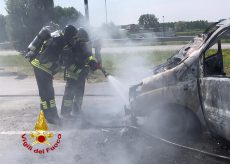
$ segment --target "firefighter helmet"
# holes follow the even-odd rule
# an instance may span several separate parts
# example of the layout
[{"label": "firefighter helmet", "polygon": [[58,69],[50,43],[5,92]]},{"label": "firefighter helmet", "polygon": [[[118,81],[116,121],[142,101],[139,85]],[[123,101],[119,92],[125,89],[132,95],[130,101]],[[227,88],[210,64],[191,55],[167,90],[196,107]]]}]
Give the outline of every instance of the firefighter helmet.
[{"label": "firefighter helmet", "polygon": [[72,25],[69,25],[65,26],[63,33],[64,31],[64,37],[66,41],[70,40],[71,38],[77,34],[77,29]]},{"label": "firefighter helmet", "polygon": [[83,42],[88,42],[89,40],[89,36],[87,32],[84,28],[79,28],[77,32],[77,36],[80,41]]}]

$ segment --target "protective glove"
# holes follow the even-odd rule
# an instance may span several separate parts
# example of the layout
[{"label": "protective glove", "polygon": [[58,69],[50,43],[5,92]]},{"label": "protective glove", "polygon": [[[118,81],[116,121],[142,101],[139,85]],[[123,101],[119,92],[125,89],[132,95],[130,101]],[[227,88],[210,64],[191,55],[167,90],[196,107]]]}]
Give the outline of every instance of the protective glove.
[{"label": "protective glove", "polygon": [[101,62],[97,62],[97,69],[101,69],[102,67],[102,66]]},{"label": "protective glove", "polygon": [[29,60],[30,62],[34,59],[36,58],[36,53],[32,52],[34,51],[29,51],[25,56],[25,58]]},{"label": "protective glove", "polygon": [[90,68],[94,71],[98,69],[101,69],[100,63],[99,65],[95,60],[91,60],[89,63]]}]

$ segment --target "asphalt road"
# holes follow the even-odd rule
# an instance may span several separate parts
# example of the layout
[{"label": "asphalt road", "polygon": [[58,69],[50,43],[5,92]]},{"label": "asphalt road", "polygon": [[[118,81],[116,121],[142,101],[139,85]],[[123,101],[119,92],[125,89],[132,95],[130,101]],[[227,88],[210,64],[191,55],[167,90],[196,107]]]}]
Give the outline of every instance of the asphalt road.
[{"label": "asphalt road", "polygon": [[[54,151],[48,154],[42,155],[36,154],[23,147],[21,135],[25,133],[29,133],[34,130],[35,124],[37,120],[39,112],[39,97],[37,96],[37,88],[35,79],[31,78],[21,78],[17,75],[1,70],[0,73],[0,126],[0,163],[68,163],[94,163],[117,163],[115,154],[111,150],[110,155],[103,157],[107,150],[103,150],[104,145],[109,141],[105,134],[107,130],[103,131],[102,128],[94,128],[88,127],[88,123],[81,123],[84,122],[91,122],[98,125],[123,125],[124,121],[123,112],[123,102],[117,97],[113,95],[114,91],[108,83],[92,84],[87,84],[86,89],[83,108],[83,113],[79,119],[74,125],[68,124],[61,128],[53,125],[49,125],[49,130],[54,131],[59,131],[62,135],[60,146]],[[59,95],[63,94],[65,82],[55,81],[54,83],[56,94]],[[56,98],[58,110],[60,110],[62,96],[57,96]],[[27,137],[31,144],[32,142],[28,134]],[[119,151],[123,148],[118,147],[115,151]],[[84,117],[86,121],[80,121]]]},{"label": "asphalt road", "polygon": [[[64,127],[58,127],[53,125],[49,125],[49,130],[56,132],[53,138],[49,140],[51,145],[55,144],[57,137],[57,133],[61,133],[61,137],[60,142],[54,150],[47,153],[41,154],[34,153],[35,149],[44,149],[44,145],[34,145],[32,151],[29,150],[23,146],[22,136],[25,132],[28,143],[32,144],[33,140],[31,139],[29,134],[34,131],[34,127],[38,117],[39,111],[39,97],[37,96],[37,87],[34,78],[21,77],[16,74],[5,72],[3,68],[0,72],[0,151],[0,163],[3,164],[9,163],[13,164],[24,163],[22,164],[41,163],[56,163],[101,164],[137,164],[141,163],[145,164],[160,163],[168,164],[175,163],[181,164],[185,163],[187,164],[194,163],[201,164],[229,163],[225,161],[221,161],[195,153],[169,146],[166,144],[148,137],[141,133],[127,128],[119,127],[125,125],[127,119],[124,115],[123,107],[125,102],[116,94],[114,89],[110,86],[108,82],[93,84],[87,84],[83,105],[83,110],[75,123],[69,123],[65,121]],[[188,141],[183,143],[217,153],[221,153],[224,146],[217,141],[211,139],[206,132],[201,138],[193,142]],[[60,81],[54,81],[56,95],[63,94],[65,82]],[[56,96],[58,110],[60,110],[62,96]],[[224,154],[229,155],[229,149],[225,147]]]}]

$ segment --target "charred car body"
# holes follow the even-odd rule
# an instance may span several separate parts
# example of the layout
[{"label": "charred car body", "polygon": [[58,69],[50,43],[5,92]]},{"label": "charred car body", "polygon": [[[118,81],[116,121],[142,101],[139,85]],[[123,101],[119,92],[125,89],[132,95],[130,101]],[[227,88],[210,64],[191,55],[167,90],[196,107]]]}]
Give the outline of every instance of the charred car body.
[{"label": "charred car body", "polygon": [[[174,55],[168,59],[166,63],[160,65],[155,67],[153,75],[142,80],[142,82],[130,88],[129,95],[130,100],[129,109],[125,110],[135,116],[145,116],[157,109],[167,109],[177,116],[176,119],[183,118],[179,124],[185,125],[188,120],[186,117],[188,114],[192,116],[196,124],[203,125],[208,128],[211,132],[228,140],[230,140],[230,51],[228,45],[230,42],[230,19],[226,19],[213,24],[202,34],[194,38],[190,43],[186,45]],[[179,125],[174,121],[174,122],[169,123],[176,126]],[[159,117],[166,117],[165,115]],[[172,116],[170,115],[167,119]]]}]

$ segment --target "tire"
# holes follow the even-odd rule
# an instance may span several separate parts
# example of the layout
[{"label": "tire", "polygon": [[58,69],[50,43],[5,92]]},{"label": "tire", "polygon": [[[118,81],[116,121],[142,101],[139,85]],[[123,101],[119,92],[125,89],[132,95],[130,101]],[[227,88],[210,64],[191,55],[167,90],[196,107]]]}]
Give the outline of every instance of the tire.
[{"label": "tire", "polygon": [[172,137],[172,138],[191,137],[196,137],[201,134],[201,125],[199,120],[195,114],[191,111],[186,108],[183,107],[178,105],[171,104],[153,111],[150,117],[148,122],[152,125],[151,130],[155,133],[161,136]]}]

